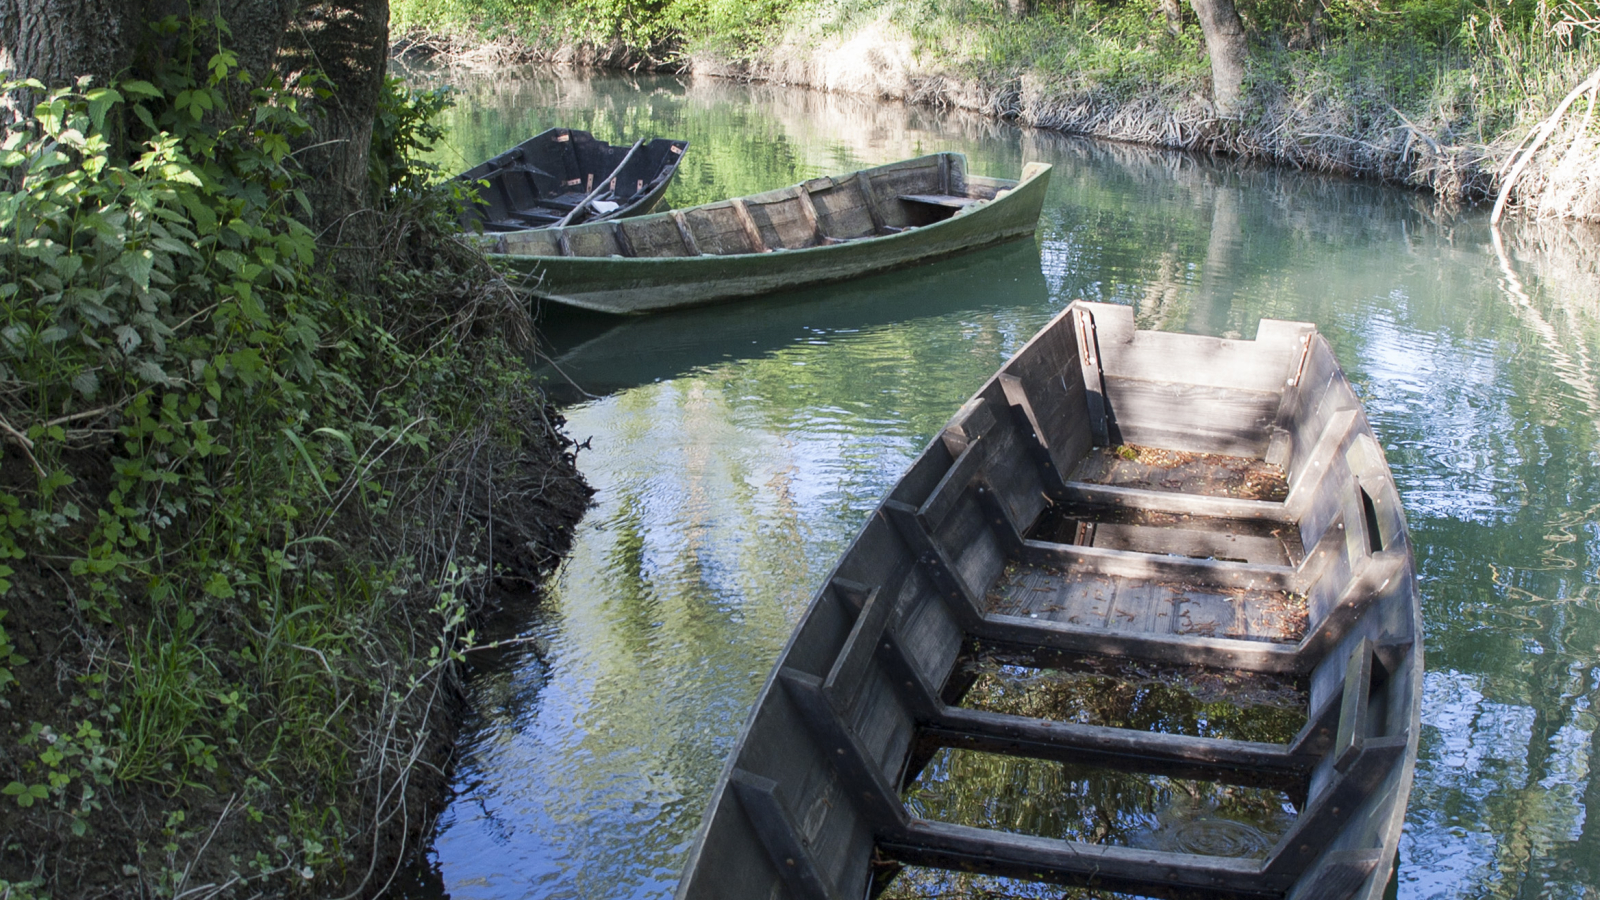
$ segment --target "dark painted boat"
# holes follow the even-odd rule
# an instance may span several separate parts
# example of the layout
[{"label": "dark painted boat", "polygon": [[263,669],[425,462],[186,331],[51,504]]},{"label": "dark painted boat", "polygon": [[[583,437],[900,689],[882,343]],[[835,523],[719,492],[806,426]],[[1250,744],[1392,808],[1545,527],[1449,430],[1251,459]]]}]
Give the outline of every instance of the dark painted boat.
[{"label": "dark painted boat", "polygon": [[967,175],[961,153],[939,153],[838,176],[817,178],[788,188],[628,220],[485,236],[486,250],[529,275],[528,290],[537,297],[580,308],[612,314],[639,314],[701,305],[860,276],[1034,234],[1048,185],[1049,165],[1033,163],[1024,167],[1020,181]]},{"label": "dark painted boat", "polygon": [[587,131],[559,128],[547,130],[458,176],[461,180],[486,182],[479,192],[479,202],[463,211],[463,226],[491,232],[518,231],[587,222],[607,221],[651,212],[659,202],[680,164],[688,142],[665,139],[642,140],[631,146],[617,146],[596,139]]},{"label": "dark painted boat", "polygon": [[[968,401],[902,477],[845,552],[783,650],[717,786],[676,895],[683,900],[762,897],[851,898],[874,895],[900,878],[954,870],[1160,897],[1378,899],[1391,879],[1421,731],[1422,631],[1411,543],[1385,455],[1325,339],[1309,324],[1263,320],[1253,342],[1135,330],[1130,307],[1079,302],[1057,317]],[[1024,834],[1014,818],[996,828],[922,816],[907,802],[931,758],[961,752],[999,760],[993,774],[1028,759],[1066,762],[1114,777],[1188,779],[1192,784],[1281,790],[1283,827],[1253,855],[1205,855],[1146,843]],[[1264,682],[1277,682],[1298,698],[1297,716],[1275,740],[1228,738],[1173,722],[1108,725],[1002,704],[972,687],[993,659],[1016,681],[1086,666],[1104,674],[1168,666],[1184,674],[1177,685],[1208,683],[1242,708]],[[972,786],[980,814],[993,791],[1030,792],[999,777]]]}]

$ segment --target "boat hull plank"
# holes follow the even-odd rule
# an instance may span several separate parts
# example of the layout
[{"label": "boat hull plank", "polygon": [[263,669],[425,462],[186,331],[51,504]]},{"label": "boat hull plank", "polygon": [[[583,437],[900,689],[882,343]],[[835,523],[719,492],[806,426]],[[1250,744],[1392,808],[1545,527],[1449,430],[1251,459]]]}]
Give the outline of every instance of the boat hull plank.
[{"label": "boat hull plank", "polygon": [[[679,889],[679,897],[861,895],[893,876],[895,861],[1164,897],[1378,900],[1396,854],[1420,731],[1421,623],[1412,552],[1397,492],[1370,427],[1323,339],[1305,324],[1264,321],[1254,342],[1136,332],[1127,308],[1080,302],[1054,321],[965,404],[904,474],[852,543],[797,628],[732,755]],[[1299,810],[1285,835],[1260,858],[1202,856],[1019,835],[917,816],[901,798],[939,751],[952,749],[1283,790]],[[1305,725],[1281,743],[1232,740],[1181,730],[1095,726],[962,706],[984,659],[1033,668],[1083,667],[1115,680],[1145,664],[1236,671],[1241,679],[1292,685],[1291,701],[1305,703]],[[1208,369],[1196,381],[1150,369],[1162,354]],[[1170,446],[1113,447],[1118,431],[1150,436],[1166,425]],[[872,180],[858,198],[898,198],[891,185]],[[1216,419],[1178,409],[1186,402],[1223,410]]]}]

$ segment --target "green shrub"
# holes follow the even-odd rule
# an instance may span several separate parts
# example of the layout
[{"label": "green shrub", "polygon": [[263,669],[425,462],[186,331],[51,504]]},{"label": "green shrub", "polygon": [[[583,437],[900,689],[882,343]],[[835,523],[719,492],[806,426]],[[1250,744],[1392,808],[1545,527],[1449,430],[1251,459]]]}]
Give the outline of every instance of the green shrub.
[{"label": "green shrub", "polygon": [[[165,22],[161,38],[176,52],[149,78],[52,90],[33,82],[4,83],[0,90],[32,90],[38,105],[0,141],[0,459],[0,604],[17,619],[69,602],[85,653],[68,658],[70,704],[45,710],[22,733],[0,735],[0,816],[36,816],[30,835],[82,833],[126,818],[99,814],[108,797],[136,790],[170,798],[165,850],[139,863],[152,891],[174,893],[185,869],[174,861],[236,797],[263,849],[237,876],[342,879],[355,851],[405,798],[355,785],[394,778],[405,754],[369,758],[372,745],[400,749],[421,738],[429,680],[451,661],[464,638],[464,591],[484,578],[437,535],[463,521],[431,519],[428,510],[449,502],[466,455],[487,460],[523,439],[539,393],[499,317],[523,322],[489,290],[493,270],[453,237],[461,190],[418,157],[441,134],[431,119],[451,102],[447,93],[415,93],[390,80],[373,130],[370,221],[385,255],[365,278],[343,277],[315,241],[291,148],[307,127],[299,104],[323,89],[313,76],[291,84],[242,72],[227,50],[198,51],[226,32],[208,21]],[[0,695],[43,681],[0,629]]]}]

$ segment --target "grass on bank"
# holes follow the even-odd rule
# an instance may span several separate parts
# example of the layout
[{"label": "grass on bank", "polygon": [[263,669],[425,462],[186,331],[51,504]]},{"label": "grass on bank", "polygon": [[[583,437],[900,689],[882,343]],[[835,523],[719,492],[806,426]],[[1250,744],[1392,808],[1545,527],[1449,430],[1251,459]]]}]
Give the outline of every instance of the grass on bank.
[{"label": "grass on bank", "polygon": [[[1202,35],[1188,2],[1178,3],[1179,20],[1170,22],[1156,0],[1035,0],[1022,15],[1009,0],[664,0],[393,0],[395,33],[431,32],[467,45],[519,46],[534,58],[566,58],[613,66],[682,66],[694,59],[720,71],[801,73],[817,49],[877,33],[909,38],[922,80],[954,79],[993,94],[983,108],[1033,124],[1156,144],[1228,151],[1287,163],[1409,181],[1454,197],[1482,196],[1492,188],[1500,160],[1600,62],[1592,31],[1600,22],[1600,7],[1588,0],[1237,0],[1252,45],[1248,80],[1253,109],[1242,122],[1219,130],[1206,107],[1210,77]],[[935,87],[913,98],[948,102]]]},{"label": "grass on bank", "polygon": [[[159,38],[179,48],[156,78],[50,90],[36,83],[6,84],[41,97],[32,115],[8,128],[0,145],[0,769],[0,897],[202,896],[263,892],[332,895],[382,886],[442,783],[435,765],[448,751],[452,666],[471,637],[467,618],[495,565],[531,575],[557,546],[585,497],[567,449],[522,361],[528,316],[481,257],[453,239],[455,197],[417,157],[439,133],[428,122],[448,99],[388,84],[373,133],[371,207],[344,224],[346,247],[313,232],[291,148],[307,129],[301,100],[325,88],[314,78],[291,84],[241,71],[212,23],[167,21]],[[486,530],[500,526],[493,563]]]}]

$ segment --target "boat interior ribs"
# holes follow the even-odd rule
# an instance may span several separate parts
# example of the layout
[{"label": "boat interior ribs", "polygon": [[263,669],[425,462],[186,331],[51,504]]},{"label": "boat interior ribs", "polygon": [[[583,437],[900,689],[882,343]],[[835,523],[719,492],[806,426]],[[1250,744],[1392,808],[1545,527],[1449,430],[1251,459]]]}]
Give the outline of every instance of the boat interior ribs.
[{"label": "boat interior ribs", "polygon": [[[1420,732],[1422,630],[1412,551],[1396,485],[1364,411],[1325,340],[1311,324],[1263,319],[1254,341],[1136,330],[1131,307],[1079,301],[1060,314],[958,410],[873,513],[824,583],[780,656],[716,788],[678,889],[680,899],[914,897],[917,873],[964,872],[1157,897],[1377,900],[1391,879]],[[1034,818],[998,813],[1030,800],[1040,783],[1006,780],[1042,763],[1138,784],[1183,782],[1194,798],[1265,791],[1270,821],[1257,842],[1216,850],[1175,845],[1158,829],[1036,829]],[[1174,672],[1163,685],[1179,693],[1209,690],[1207,717],[1094,716],[1082,694],[1027,691],[1087,671],[1098,685]],[[1265,695],[1275,697],[1273,728],[1236,727]]]}]

